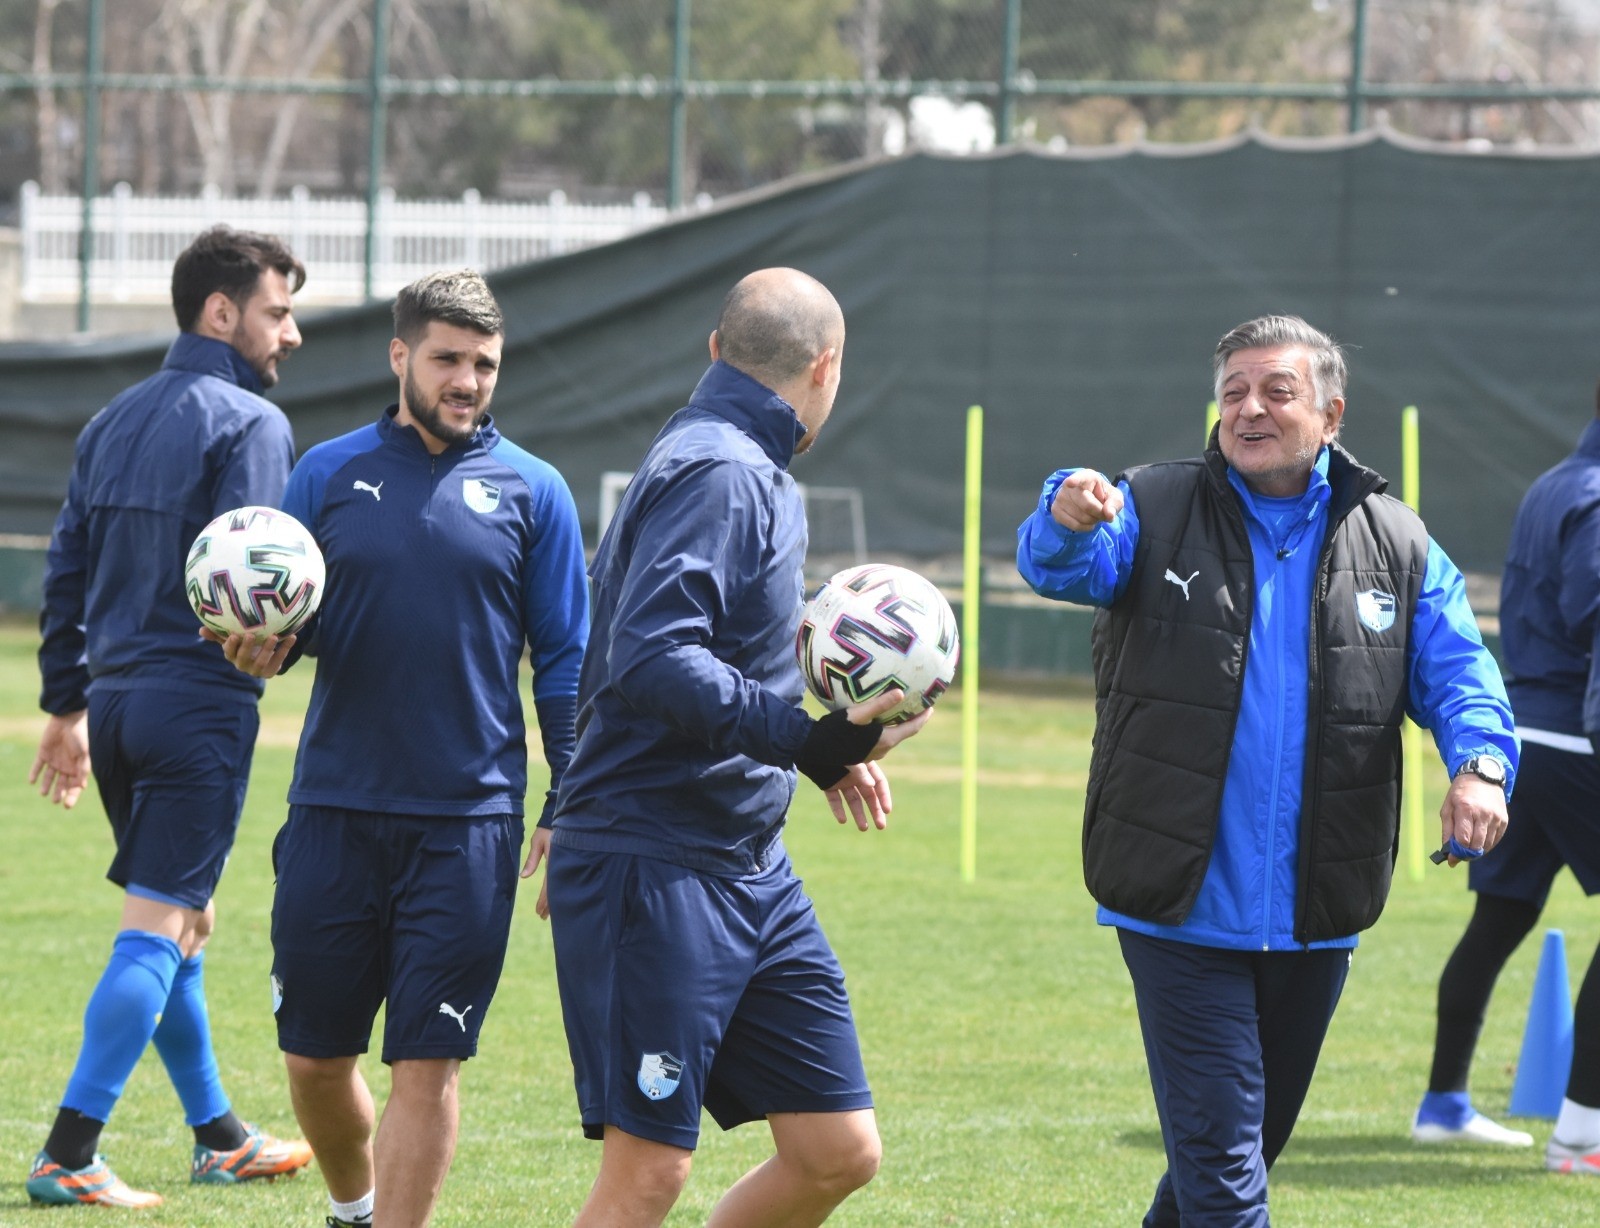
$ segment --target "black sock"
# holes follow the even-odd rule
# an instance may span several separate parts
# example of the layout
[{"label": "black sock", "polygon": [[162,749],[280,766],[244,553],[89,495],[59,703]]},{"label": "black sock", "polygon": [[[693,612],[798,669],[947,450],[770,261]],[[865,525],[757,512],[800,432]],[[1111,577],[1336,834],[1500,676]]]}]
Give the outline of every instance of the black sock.
[{"label": "black sock", "polygon": [[105,1123],[69,1108],[61,1107],[43,1149],[53,1161],[70,1170],[77,1170],[87,1167],[92,1161]]},{"label": "black sock", "polygon": [[244,1126],[231,1109],[218,1117],[193,1128],[195,1143],[215,1151],[230,1151],[242,1146],[249,1136]]},{"label": "black sock", "polygon": [[1575,1005],[1574,1050],[1566,1096],[1578,1104],[1590,1107],[1600,1106],[1600,949],[1597,949],[1583,980]]},{"label": "black sock", "polygon": [[1463,1092],[1467,1090],[1469,1070],[1495,981],[1512,953],[1538,920],[1540,906],[1506,898],[1480,894],[1465,932],[1442,972],[1438,988],[1436,1041],[1429,1085],[1430,1092]]}]

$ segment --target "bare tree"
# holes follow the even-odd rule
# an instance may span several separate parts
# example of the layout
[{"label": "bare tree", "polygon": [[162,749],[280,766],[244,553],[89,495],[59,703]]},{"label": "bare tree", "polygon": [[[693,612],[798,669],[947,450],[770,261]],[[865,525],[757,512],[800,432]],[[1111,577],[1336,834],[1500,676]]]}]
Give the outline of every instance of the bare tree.
[{"label": "bare tree", "polygon": [[[1600,19],[1591,0],[1414,0],[1411,4],[1375,9],[1370,42],[1372,79],[1386,81],[1459,82],[1541,85],[1585,85],[1594,81],[1600,63]],[[1391,110],[1408,117],[1411,130],[1436,138],[1547,139],[1590,146],[1600,140],[1595,106],[1554,100],[1523,106],[1484,99],[1459,103],[1394,102]]]},{"label": "bare tree", "polygon": [[[60,140],[60,118],[56,106],[54,89],[47,85],[36,87],[36,127],[40,164],[41,187],[45,193],[59,194],[65,191],[66,184]],[[31,68],[34,74],[49,74],[52,70],[52,41],[54,17],[61,0],[38,0],[36,14]]]},{"label": "bare tree", "polygon": [[[364,0],[326,0],[298,5],[282,46],[293,51],[294,61],[290,74],[297,78],[310,75],[327,54],[342,30],[365,7]],[[256,189],[258,197],[265,199],[274,195],[305,95],[284,95],[278,106],[269,140],[258,174]]]},{"label": "bare tree", "polygon": [[[166,0],[159,21],[167,36],[167,55],[174,72],[214,78],[240,77],[251,60],[263,19],[268,12],[270,0]],[[236,180],[231,124],[235,94],[218,90],[205,92],[187,91],[182,94],[201,156],[203,181],[220,189],[225,194],[233,194]]]}]

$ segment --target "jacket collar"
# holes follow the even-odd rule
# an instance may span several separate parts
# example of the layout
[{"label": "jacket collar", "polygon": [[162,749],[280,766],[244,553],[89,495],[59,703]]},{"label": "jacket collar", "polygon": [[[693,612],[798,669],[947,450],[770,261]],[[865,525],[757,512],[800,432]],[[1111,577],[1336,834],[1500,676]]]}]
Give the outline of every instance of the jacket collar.
[{"label": "jacket collar", "polygon": [[[387,442],[403,443],[426,453],[426,446],[415,426],[399,424],[397,420],[398,402],[387,407],[380,416],[377,425],[380,437]],[[462,452],[478,446],[486,450],[494,448],[500,439],[491,415],[486,417],[471,440],[451,443],[441,455],[448,455],[453,452]]]},{"label": "jacket collar", "polygon": [[[1370,494],[1385,492],[1389,483],[1379,473],[1362,465],[1353,455],[1335,442],[1322,448],[1315,463],[1311,483],[1314,488],[1320,478],[1331,488],[1329,513],[1335,520]],[[1213,427],[1204,456],[1204,462],[1213,480],[1230,486],[1235,474],[1220,451],[1220,424]]]},{"label": "jacket collar", "polygon": [[751,437],[779,469],[786,469],[794,454],[794,449],[807,432],[792,407],[772,390],[731,365],[719,360],[707,369],[690,398],[689,404],[722,417]]},{"label": "jacket collar", "polygon": [[[1330,501],[1332,490],[1329,474],[1334,455],[1334,447],[1321,447],[1309,476],[1307,490],[1297,497],[1299,506],[1308,516],[1313,507],[1326,504]],[[1258,495],[1250,488],[1241,474],[1229,467],[1226,469],[1228,480],[1245,504],[1252,509],[1252,514],[1261,519],[1257,500],[1264,497]]]},{"label": "jacket collar", "polygon": [[170,346],[162,367],[221,378],[259,396],[264,390],[259,376],[238,351],[225,342],[191,332],[181,332]]},{"label": "jacket collar", "polygon": [[1592,457],[1600,457],[1600,418],[1596,418],[1587,425],[1580,437],[1575,451],[1580,454]]}]

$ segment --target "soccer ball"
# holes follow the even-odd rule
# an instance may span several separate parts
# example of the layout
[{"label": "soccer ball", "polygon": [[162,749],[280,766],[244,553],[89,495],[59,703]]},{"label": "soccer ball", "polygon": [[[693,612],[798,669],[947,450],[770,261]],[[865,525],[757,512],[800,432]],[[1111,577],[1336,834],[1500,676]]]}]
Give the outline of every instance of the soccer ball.
[{"label": "soccer ball", "polygon": [[201,530],[191,547],[185,569],[185,589],[191,606],[202,624],[222,636],[237,633],[256,638],[293,633],[318,609],[325,581],[325,564],[320,551],[307,529],[288,513],[261,506],[247,506],[222,514]]},{"label": "soccer ball", "polygon": [[897,566],[869,564],[846,569],[832,576],[805,605],[795,645],[801,668],[811,692],[830,709],[844,708],[898,687],[907,692],[904,701],[878,720],[884,724],[898,724],[931,707],[953,680],[959,656],[959,639],[954,614],[939,589],[917,573]]}]

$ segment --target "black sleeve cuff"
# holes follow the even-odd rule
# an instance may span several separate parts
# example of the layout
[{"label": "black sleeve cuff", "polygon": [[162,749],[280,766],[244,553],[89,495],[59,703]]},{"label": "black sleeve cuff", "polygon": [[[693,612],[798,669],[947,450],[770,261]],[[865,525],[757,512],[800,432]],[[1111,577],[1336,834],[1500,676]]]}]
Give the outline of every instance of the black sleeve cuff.
[{"label": "black sleeve cuff", "polygon": [[846,711],[838,710],[818,720],[813,726],[796,757],[796,768],[821,789],[832,789],[845,777],[849,766],[863,762],[876,746],[883,728],[876,723],[857,725],[849,721]]}]

